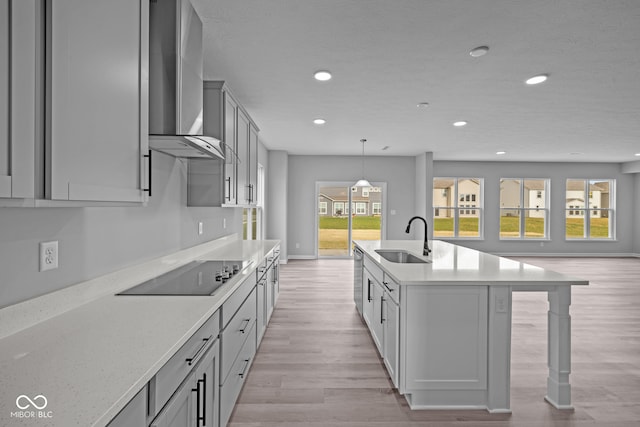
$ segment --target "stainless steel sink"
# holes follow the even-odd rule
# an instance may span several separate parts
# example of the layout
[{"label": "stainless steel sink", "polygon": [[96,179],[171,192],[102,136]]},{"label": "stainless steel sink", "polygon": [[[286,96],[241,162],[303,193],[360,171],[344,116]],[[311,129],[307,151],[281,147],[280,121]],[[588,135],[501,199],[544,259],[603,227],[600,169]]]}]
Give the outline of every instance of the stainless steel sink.
[{"label": "stainless steel sink", "polygon": [[430,263],[431,261],[418,257],[408,252],[403,250],[383,249],[379,249],[374,251],[388,261],[396,263]]}]

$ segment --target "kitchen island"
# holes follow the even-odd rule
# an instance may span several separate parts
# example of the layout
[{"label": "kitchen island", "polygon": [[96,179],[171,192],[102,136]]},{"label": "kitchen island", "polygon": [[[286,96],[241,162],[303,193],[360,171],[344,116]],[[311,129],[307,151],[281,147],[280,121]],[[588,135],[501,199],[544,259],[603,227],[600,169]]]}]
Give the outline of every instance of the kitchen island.
[{"label": "kitchen island", "polygon": [[[546,400],[556,408],[571,409],[571,387],[568,379],[571,369],[571,323],[569,309],[571,302],[571,285],[588,285],[588,281],[442,241],[432,241],[432,253],[424,257],[422,241],[386,240],[382,241],[353,241],[364,254],[361,283],[353,283],[362,290],[353,294],[362,296],[362,314],[393,382],[400,394],[404,395],[412,409],[485,409],[493,413],[510,413],[510,365],[512,292],[533,291],[547,293],[549,302],[548,321],[548,370]],[[405,251],[414,262],[408,263],[390,261],[380,254],[385,251]]]}]

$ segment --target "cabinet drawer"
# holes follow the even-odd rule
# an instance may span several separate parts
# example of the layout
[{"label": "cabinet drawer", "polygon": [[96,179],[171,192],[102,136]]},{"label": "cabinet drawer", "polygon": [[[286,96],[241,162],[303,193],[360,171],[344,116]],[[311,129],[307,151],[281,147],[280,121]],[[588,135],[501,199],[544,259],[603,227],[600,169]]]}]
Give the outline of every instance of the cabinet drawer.
[{"label": "cabinet drawer", "polygon": [[216,311],[207,321],[178,351],[158,372],[155,377],[155,409],[156,413],[166,404],[170,397],[201,357],[216,339],[219,333],[219,311]]},{"label": "cabinet drawer", "polygon": [[256,330],[254,322],[249,333],[249,337],[245,342],[237,358],[232,365],[230,374],[226,380],[221,386],[220,401],[220,426],[226,426],[234,407],[235,403],[244,383],[246,377],[256,352]]},{"label": "cabinet drawer", "polygon": [[224,329],[228,324],[245,300],[255,287],[256,283],[255,276],[249,275],[245,280],[224,303],[221,309],[221,320],[222,318],[221,327]]},{"label": "cabinet drawer", "polygon": [[222,332],[221,337],[221,376],[222,382],[224,382],[240,350],[249,336],[249,332],[256,320],[257,308],[256,290],[254,288],[227,326]]},{"label": "cabinet drawer", "polygon": [[399,304],[399,285],[390,277],[385,273],[384,275],[384,279],[382,283],[387,293],[396,304]]},{"label": "cabinet drawer", "polygon": [[381,285],[384,279],[384,274],[382,269],[372,260],[366,255],[364,257],[364,266]]}]

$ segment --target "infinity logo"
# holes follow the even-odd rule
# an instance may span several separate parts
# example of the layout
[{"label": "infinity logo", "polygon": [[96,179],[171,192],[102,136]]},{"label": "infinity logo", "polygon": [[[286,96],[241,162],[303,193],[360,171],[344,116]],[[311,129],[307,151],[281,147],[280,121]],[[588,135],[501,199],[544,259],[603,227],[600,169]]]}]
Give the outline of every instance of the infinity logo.
[{"label": "infinity logo", "polygon": [[[36,396],[32,399],[25,395],[21,395],[16,398],[16,405],[19,409],[24,410],[32,406],[39,410],[43,409],[47,406],[48,402],[45,396],[41,395]],[[40,406],[35,402],[40,400],[44,403]],[[21,402],[24,402],[26,400],[28,403],[21,405]]]}]

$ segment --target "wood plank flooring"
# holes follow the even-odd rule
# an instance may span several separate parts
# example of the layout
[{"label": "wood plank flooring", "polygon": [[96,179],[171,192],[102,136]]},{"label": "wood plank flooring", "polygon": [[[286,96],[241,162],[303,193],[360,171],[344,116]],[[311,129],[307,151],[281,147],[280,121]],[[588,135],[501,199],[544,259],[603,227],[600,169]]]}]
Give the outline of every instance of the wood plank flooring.
[{"label": "wood plank flooring", "polygon": [[640,258],[516,258],[523,261],[590,280],[590,286],[574,288],[572,297],[572,389],[574,411],[558,411],[543,400],[546,388],[546,314],[548,306],[545,293],[514,293],[513,305],[511,388],[512,414],[493,415],[483,411],[411,411],[406,402],[393,388],[366,328],[357,313],[352,298],[353,262],[349,260],[297,260],[281,266],[281,291],[280,298],[230,422],[230,427],[357,427],[476,426],[485,427],[592,426],[623,427],[640,426]]}]

